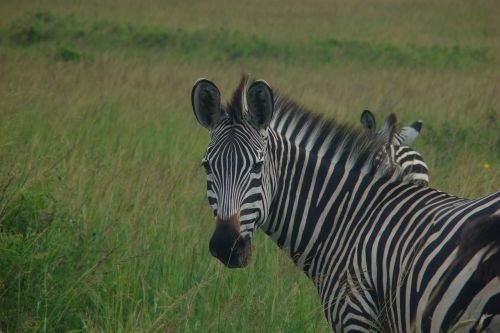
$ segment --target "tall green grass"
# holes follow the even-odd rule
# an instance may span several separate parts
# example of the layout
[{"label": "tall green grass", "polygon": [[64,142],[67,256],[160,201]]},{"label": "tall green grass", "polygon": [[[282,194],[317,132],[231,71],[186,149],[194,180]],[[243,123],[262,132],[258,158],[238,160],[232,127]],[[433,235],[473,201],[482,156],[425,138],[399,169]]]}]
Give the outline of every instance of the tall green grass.
[{"label": "tall green grass", "polygon": [[[415,146],[430,165],[432,185],[460,196],[477,197],[498,190],[500,183],[498,146],[500,93],[495,44],[489,43],[497,30],[486,15],[494,4],[485,2],[468,12],[485,14],[485,19],[464,15],[466,5],[428,3],[414,10],[426,17],[446,13],[446,26],[421,27],[426,41],[453,36],[453,17],[470,30],[470,34],[442,43],[413,42],[408,27],[398,18],[410,15],[399,5],[386,1],[358,12],[359,5],[344,4],[337,9],[349,16],[338,20],[355,20],[372,15],[367,26],[381,34],[375,38],[370,30],[359,31],[359,25],[344,25],[336,34],[323,31],[310,37],[306,35],[288,36],[285,31],[296,32],[302,16],[294,12],[301,4],[289,5],[287,21],[267,34],[282,8],[279,3],[263,7],[255,19],[266,24],[250,27],[240,5],[225,3],[225,7],[200,9],[191,3],[198,15],[192,19],[184,4],[137,7],[134,2],[103,2],[104,13],[95,19],[94,1],[76,4],[54,1],[41,6],[26,0],[2,7],[12,16],[1,18],[0,48],[0,330],[6,332],[237,332],[328,332],[315,289],[269,239],[257,232],[252,264],[245,270],[227,270],[208,254],[208,241],[214,227],[206,199],[204,172],[198,167],[209,137],[197,124],[190,108],[189,92],[196,77],[213,78],[227,99],[243,71],[265,79],[311,109],[346,122],[357,123],[360,111],[368,106],[381,120],[388,112],[396,112],[402,125],[422,118],[425,127]],[[331,6],[318,0],[311,19],[319,28],[337,24],[319,10]],[[220,10],[227,14],[227,27],[216,24],[210,29],[201,14],[212,14]],[[402,28],[392,27],[388,22],[399,22]],[[79,6],[78,16],[68,6]]]},{"label": "tall green grass", "polygon": [[[36,146],[35,138],[29,138],[28,147],[18,145],[15,152],[2,151],[13,159],[14,165],[4,179],[2,206],[0,259],[3,268],[1,273],[0,322],[3,331],[64,331],[73,329],[89,331],[215,331],[230,332],[243,329],[251,321],[253,331],[281,330],[315,330],[323,324],[317,319],[321,311],[315,298],[309,298],[307,281],[298,281],[290,264],[281,256],[274,259],[274,263],[262,261],[247,271],[229,272],[208,257],[207,244],[211,226],[204,193],[196,186],[203,183],[202,174],[187,152],[195,149],[196,141],[179,133],[174,124],[186,124],[186,120],[163,118],[162,129],[134,114],[123,104],[112,104],[93,112],[93,107],[80,109],[93,113],[88,117],[73,114],[57,125],[62,109],[40,132],[44,147],[37,146],[30,154],[16,161],[15,156],[25,148]],[[41,159],[31,169],[19,174],[24,158]],[[271,293],[263,291],[267,285],[279,285],[286,282],[294,289],[278,289]],[[257,249],[257,257],[269,256],[270,244]],[[39,154],[46,150],[55,151],[50,162]],[[296,310],[309,316],[294,316],[288,309],[295,304]],[[66,125],[52,134],[49,127]],[[51,110],[34,109],[47,115]],[[46,171],[39,175],[38,167]],[[234,316],[239,320],[227,320]]]}]

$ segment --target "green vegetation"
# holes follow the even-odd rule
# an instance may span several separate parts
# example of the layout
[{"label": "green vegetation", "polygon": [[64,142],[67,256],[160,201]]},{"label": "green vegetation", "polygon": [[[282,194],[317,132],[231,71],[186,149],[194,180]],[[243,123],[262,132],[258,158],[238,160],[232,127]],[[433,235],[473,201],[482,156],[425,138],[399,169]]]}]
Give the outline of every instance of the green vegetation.
[{"label": "green vegetation", "polygon": [[87,235],[76,221],[57,210],[57,203],[43,190],[33,188],[15,192],[7,183],[3,189],[5,193],[9,193],[2,201],[4,209],[0,218],[2,222],[0,236],[0,263],[3,268],[0,274],[0,284],[2,288],[0,303],[0,325],[4,331],[50,331],[56,329],[81,326],[80,312],[86,308],[76,303],[87,300],[89,288],[98,288],[96,276],[109,253],[101,253],[104,249],[95,250],[100,237],[96,235]]},{"label": "green vegetation", "polygon": [[[13,46],[21,46],[25,47],[37,45],[41,47],[49,48],[62,44],[75,45],[89,55],[104,51],[127,52],[136,56],[142,56],[148,52],[156,53],[165,51],[191,61],[203,58],[215,61],[238,61],[243,59],[264,60],[273,60],[296,65],[305,63],[324,64],[338,66],[354,63],[390,66],[413,67],[454,67],[465,68],[488,64],[492,60],[488,55],[487,48],[453,47],[379,44],[356,40],[344,40],[332,38],[303,41],[292,40],[276,42],[272,42],[256,35],[248,35],[224,29],[194,31],[178,29],[141,27],[130,24],[118,24],[107,21],[88,23],[77,19],[73,16],[60,17],[49,13],[35,13],[13,23],[3,36]],[[81,57],[78,53],[67,48],[57,50],[58,59],[78,61]]]},{"label": "green vegetation", "polygon": [[246,270],[227,270],[207,252],[213,225],[206,198],[204,173],[199,166],[209,135],[195,123],[188,95],[196,78],[208,77],[220,86],[224,99],[228,98],[243,71],[264,79],[314,111],[357,125],[362,108],[371,108],[380,122],[390,112],[395,112],[403,125],[422,118],[425,127],[415,145],[429,164],[433,186],[464,197],[477,197],[498,190],[500,186],[500,91],[498,2],[494,1],[473,2],[431,1],[396,3],[387,0],[374,2],[352,1],[334,6],[328,1],[274,3],[258,0],[250,7],[224,0],[199,4],[189,1],[167,5],[158,0],[136,1],[36,2],[28,0],[0,3],[0,241],[0,332],[329,332],[314,287],[265,235],[258,233],[254,243],[255,259]]}]

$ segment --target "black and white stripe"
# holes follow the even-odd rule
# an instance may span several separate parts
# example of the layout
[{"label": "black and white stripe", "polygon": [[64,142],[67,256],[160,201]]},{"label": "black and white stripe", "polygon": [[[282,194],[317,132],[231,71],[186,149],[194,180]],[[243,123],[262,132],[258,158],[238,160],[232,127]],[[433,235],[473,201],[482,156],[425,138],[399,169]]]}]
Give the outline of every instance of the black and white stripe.
[{"label": "black and white stripe", "polygon": [[[217,95],[205,89],[211,97],[197,101],[195,91],[193,107],[199,121],[211,131],[211,141],[203,162],[209,165],[207,177],[209,200],[220,224],[224,216],[239,216],[239,238],[248,239],[258,226],[280,246],[316,285],[328,321],[335,332],[445,332],[460,327],[460,331],[472,331],[473,327],[500,332],[500,192],[475,200],[458,198],[431,188],[417,186],[406,180],[401,170],[376,161],[376,157],[386,142],[367,133],[329,121],[310,113],[284,97],[274,96],[267,84],[249,83],[243,79],[232,100],[217,113],[212,112],[218,104],[213,102]],[[216,253],[217,257],[229,267],[244,267],[247,260],[232,261]],[[216,227],[216,240],[224,239],[222,228]],[[246,257],[246,252],[231,251],[230,255]],[[205,120],[218,118],[216,124]]]}]

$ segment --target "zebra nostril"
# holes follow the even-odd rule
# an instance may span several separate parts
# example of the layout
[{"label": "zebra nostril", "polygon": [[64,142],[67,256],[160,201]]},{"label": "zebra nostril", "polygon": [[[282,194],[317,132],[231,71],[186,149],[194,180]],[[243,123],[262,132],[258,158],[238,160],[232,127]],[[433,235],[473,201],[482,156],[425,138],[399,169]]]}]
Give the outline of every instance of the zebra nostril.
[{"label": "zebra nostril", "polygon": [[242,237],[238,238],[236,245],[238,250],[240,250],[240,251],[246,248],[247,240],[247,238],[243,238]]}]

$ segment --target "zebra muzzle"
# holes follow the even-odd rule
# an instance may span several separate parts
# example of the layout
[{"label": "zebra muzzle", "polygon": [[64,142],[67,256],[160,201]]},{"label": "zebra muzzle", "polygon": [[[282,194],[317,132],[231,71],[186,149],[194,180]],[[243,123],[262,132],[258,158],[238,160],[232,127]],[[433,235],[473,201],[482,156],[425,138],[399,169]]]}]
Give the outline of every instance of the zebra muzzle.
[{"label": "zebra muzzle", "polygon": [[217,226],[210,240],[209,247],[210,253],[224,264],[227,268],[237,268],[246,267],[250,261],[251,253],[251,241],[249,237],[241,237],[239,233],[232,225],[224,223],[217,224]]}]

